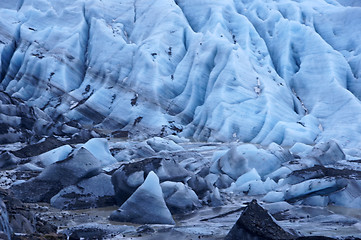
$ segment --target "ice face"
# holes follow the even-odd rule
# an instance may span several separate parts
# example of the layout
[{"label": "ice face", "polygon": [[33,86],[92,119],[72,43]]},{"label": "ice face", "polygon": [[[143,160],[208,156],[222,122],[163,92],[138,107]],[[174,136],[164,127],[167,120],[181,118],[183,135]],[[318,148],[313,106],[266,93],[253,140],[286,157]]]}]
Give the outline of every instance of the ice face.
[{"label": "ice face", "polygon": [[[0,3],[0,89],[13,96],[41,109],[53,119],[76,120],[86,125],[96,125],[101,129],[130,130],[134,137],[142,138],[150,134],[175,134],[203,141],[228,141],[237,140],[267,145],[273,142],[291,147],[296,142],[311,144],[315,141],[327,141],[333,137],[343,146],[359,146],[361,130],[357,120],[361,116],[359,83],[361,55],[359,41],[361,34],[359,26],[361,11],[358,1],[295,1],[285,0],[266,3],[260,0],[246,1],[197,2],[184,0],[122,1],[73,1],[25,0]],[[66,125],[62,130],[69,133],[75,130]]]}]

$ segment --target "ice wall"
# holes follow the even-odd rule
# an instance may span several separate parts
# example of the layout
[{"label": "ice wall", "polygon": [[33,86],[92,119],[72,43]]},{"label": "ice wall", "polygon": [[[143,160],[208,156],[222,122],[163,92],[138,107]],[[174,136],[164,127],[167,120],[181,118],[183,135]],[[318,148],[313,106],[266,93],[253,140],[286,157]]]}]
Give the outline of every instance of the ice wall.
[{"label": "ice wall", "polygon": [[225,0],[221,1],[161,0],[67,0],[61,1],[39,0],[0,1],[0,90],[24,101],[30,106],[35,106],[57,121],[77,120],[86,125],[94,125],[100,129],[129,130],[139,136],[176,133],[202,141],[240,141],[267,144],[274,142],[285,145],[292,145],[296,142],[311,143],[335,138],[341,145],[356,146],[361,142],[361,127],[357,120],[361,118],[361,84],[361,46],[359,42],[361,35],[361,8],[357,1],[329,0],[312,1],[268,0]]}]

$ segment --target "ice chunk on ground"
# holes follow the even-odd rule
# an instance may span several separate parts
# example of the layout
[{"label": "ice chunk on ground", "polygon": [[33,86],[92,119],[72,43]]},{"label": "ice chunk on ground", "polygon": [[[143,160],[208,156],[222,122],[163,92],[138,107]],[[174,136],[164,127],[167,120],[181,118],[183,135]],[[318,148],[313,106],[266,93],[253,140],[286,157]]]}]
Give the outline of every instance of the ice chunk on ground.
[{"label": "ice chunk on ground", "polygon": [[337,162],[338,161],[345,159],[345,155],[340,147],[335,141],[331,140],[332,141],[326,142],[318,143],[312,150],[309,155],[309,156],[314,158],[315,159],[322,165],[333,164]]},{"label": "ice chunk on ground", "polygon": [[44,153],[36,157],[34,157],[34,159],[37,163],[39,160],[44,167],[56,162],[59,161],[66,159],[73,149],[72,147],[68,145],[64,145],[64,146],[59,147]]},{"label": "ice chunk on ground", "polygon": [[182,183],[178,182],[179,183],[167,181],[162,183],[161,182],[161,186],[163,193],[164,198],[169,209],[172,213],[177,213],[190,211],[195,209],[201,207],[200,201],[194,191]]},{"label": "ice chunk on ground", "polygon": [[329,179],[313,179],[309,180],[290,186],[290,188],[285,191],[285,195],[284,196],[285,200],[289,201],[293,201],[300,198],[303,198],[310,194],[325,195],[335,192],[347,186],[347,181],[346,181],[342,179],[335,179],[331,178]]},{"label": "ice chunk on ground", "polygon": [[231,147],[226,153],[213,163],[210,170],[213,173],[222,173],[226,174],[235,180],[240,176],[253,168],[255,168],[261,177],[281,167],[282,160],[265,150],[250,144],[243,144],[238,146],[232,145]]},{"label": "ice chunk on ground", "polygon": [[253,169],[246,173],[240,176],[235,182],[236,186],[242,186],[244,184],[254,180],[261,180],[261,178],[258,173],[256,169],[254,167]]},{"label": "ice chunk on ground", "polygon": [[136,189],[142,182],[143,176],[141,175],[147,175],[151,171],[155,172],[161,181],[172,181],[176,182],[185,180],[186,178],[190,176],[190,172],[189,172],[182,167],[173,159],[169,159],[157,157],[147,158],[138,161],[124,164],[117,170],[112,174],[112,181],[116,195],[117,204],[121,205]]},{"label": "ice chunk on ground", "polygon": [[271,191],[267,193],[262,199],[263,201],[268,202],[274,203],[275,202],[279,202],[284,200],[284,193],[282,192],[275,191]]},{"label": "ice chunk on ground", "polygon": [[164,151],[178,151],[185,150],[180,145],[176,144],[173,140],[169,140],[162,138],[158,137],[154,137],[154,138],[149,139],[146,141],[148,145],[150,145],[153,150],[157,152]]},{"label": "ice chunk on ground", "polygon": [[110,219],[114,221],[126,222],[130,222],[144,224],[175,224],[175,223],[169,210],[167,207],[163,197],[163,193],[161,187],[159,183],[159,179],[155,173],[152,170],[148,175],[144,182],[132,195],[119,209],[115,211],[111,214]]},{"label": "ice chunk on ground", "polygon": [[115,158],[110,154],[108,143],[106,139],[100,138],[93,138],[88,141],[83,145],[81,146],[88,150],[91,154],[102,162],[102,166],[113,164],[117,162]]}]

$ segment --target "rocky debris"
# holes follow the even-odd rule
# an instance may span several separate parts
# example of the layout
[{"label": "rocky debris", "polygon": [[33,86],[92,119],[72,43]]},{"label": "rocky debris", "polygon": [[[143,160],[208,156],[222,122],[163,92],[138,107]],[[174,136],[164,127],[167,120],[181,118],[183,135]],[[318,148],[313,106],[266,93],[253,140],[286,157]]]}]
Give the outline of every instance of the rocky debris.
[{"label": "rocky debris", "polygon": [[6,205],[7,210],[9,217],[9,221],[10,225],[15,233],[19,233],[30,234],[36,232],[36,221],[34,212],[29,209],[23,202],[15,197],[13,193],[9,190],[4,189],[0,189],[0,196],[3,200]]},{"label": "rocky debris", "polygon": [[169,210],[167,207],[163,197],[163,193],[160,185],[158,177],[152,170],[148,175],[144,182],[131,196],[119,209],[113,212],[110,216],[110,220],[124,222],[129,222],[143,224],[175,224],[175,223]]},{"label": "rocky debris", "polygon": [[63,189],[57,194],[51,198],[50,202],[52,206],[61,209],[81,209],[101,207],[115,205],[114,191],[113,186],[111,182],[111,176],[103,173],[88,179],[86,179],[74,185],[72,185]]},{"label": "rocky debris", "polygon": [[31,234],[21,235],[16,235],[11,239],[16,240],[66,240],[68,239],[66,235],[64,234],[60,234],[54,233],[48,234],[35,233]]},{"label": "rocky debris", "polygon": [[161,186],[163,193],[164,198],[167,205],[172,214],[178,213],[182,213],[186,212],[191,211],[200,207],[201,207],[201,204],[197,196],[194,191],[187,186],[180,182],[173,182],[168,181],[161,183]]},{"label": "rocky debris", "polygon": [[4,203],[0,197],[0,232],[2,233],[3,237],[7,237],[4,239],[8,239],[10,240],[12,235],[13,230],[10,225],[9,220],[9,219],[6,207]]},{"label": "rocky debris", "polygon": [[80,181],[80,180],[88,178],[98,174],[101,166],[100,161],[93,156],[89,151],[84,148],[81,148],[66,159],[52,164],[45,168],[43,172],[38,176],[25,182],[14,185],[11,187],[16,197],[25,202],[49,202],[52,197],[65,187],[69,186]]},{"label": "rocky debris", "polygon": [[61,233],[67,235],[69,240],[82,239],[103,239],[107,237],[111,239],[112,237],[113,236],[130,231],[135,231],[135,228],[132,226],[118,225],[114,226],[107,224],[90,223],[86,223],[75,227],[71,227],[65,230],[61,231]]},{"label": "rocky debris", "polygon": [[247,239],[259,240],[268,239],[283,240],[290,239],[294,239],[295,237],[280,227],[269,213],[257,203],[257,200],[252,200],[248,205],[239,218],[236,223],[232,228],[225,238],[226,240]]},{"label": "rocky debris", "polygon": [[327,177],[343,178],[348,179],[361,179],[361,171],[354,170],[348,169],[340,169],[318,165],[315,165],[315,166],[308,168],[303,169],[294,171],[287,176],[287,183],[294,184],[310,179],[319,179]]},{"label": "rocky debris", "polygon": [[139,186],[143,183],[144,179],[149,173],[150,171],[154,171],[157,175],[161,182],[168,181],[174,181],[172,182],[182,181],[191,174],[182,167],[173,159],[169,159],[158,157],[153,157],[151,158],[147,158],[140,161],[130,163],[122,165],[112,176],[112,182],[114,186],[116,200],[118,205],[124,203],[137,188]]},{"label": "rocky debris", "polygon": [[14,155],[20,158],[24,158],[36,156],[56,148],[66,144],[65,142],[59,140],[53,136],[49,136],[45,140],[38,143],[33,144],[25,146],[24,148],[12,152]]},{"label": "rocky debris", "polygon": [[92,137],[90,134],[84,134],[77,134],[71,137],[70,139],[66,140],[60,140],[54,136],[50,136],[41,141],[37,143],[28,145],[20,149],[15,151],[11,151],[11,153],[15,156],[19,158],[27,158],[37,156],[46,152],[64,145],[70,144],[74,144],[83,143],[87,141]]}]

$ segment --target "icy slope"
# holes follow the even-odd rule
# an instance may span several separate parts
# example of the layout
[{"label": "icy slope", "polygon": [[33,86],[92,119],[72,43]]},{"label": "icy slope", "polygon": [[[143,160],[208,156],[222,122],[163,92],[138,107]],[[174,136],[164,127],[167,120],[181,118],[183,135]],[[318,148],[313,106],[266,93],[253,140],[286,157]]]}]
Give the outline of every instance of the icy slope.
[{"label": "icy slope", "polygon": [[56,121],[78,120],[83,124],[111,130],[126,129],[138,135],[179,133],[197,140],[220,141],[237,140],[265,144],[273,142],[285,145],[292,145],[296,142],[312,143],[333,138],[343,145],[359,145],[361,138],[361,126],[357,123],[361,116],[361,84],[361,46],[359,42],[361,35],[361,9],[358,1],[330,0],[311,1],[229,0],[218,1],[162,0],[71,0],[64,1],[36,0],[0,1],[0,32],[1,80],[0,89],[15,97],[22,99],[29,105],[38,107]]}]

